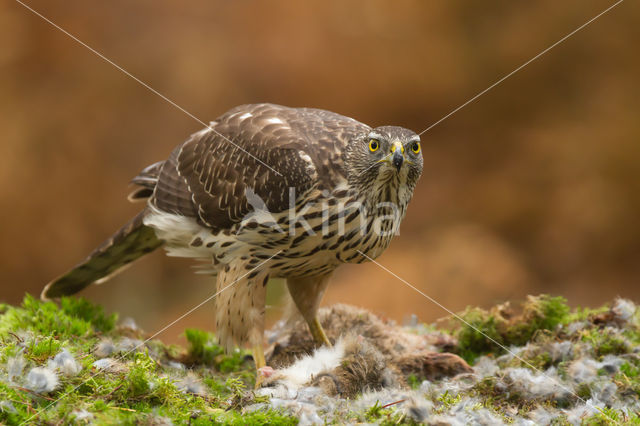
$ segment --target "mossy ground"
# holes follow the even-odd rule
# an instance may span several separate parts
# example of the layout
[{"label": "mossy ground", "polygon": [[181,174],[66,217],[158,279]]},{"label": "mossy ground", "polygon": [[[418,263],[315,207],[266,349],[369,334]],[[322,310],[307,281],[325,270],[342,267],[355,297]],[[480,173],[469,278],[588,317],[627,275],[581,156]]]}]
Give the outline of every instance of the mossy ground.
[{"label": "mossy ground", "polygon": [[[640,424],[639,398],[640,390],[640,311],[626,301],[618,300],[611,306],[604,306],[597,309],[570,309],[563,297],[529,296],[518,314],[507,304],[497,306],[488,311],[477,308],[469,308],[460,315],[463,321],[451,330],[458,339],[458,353],[472,365],[482,356],[500,368],[493,376],[486,377],[462,394],[474,396],[482,400],[485,407],[503,413],[517,409],[520,416],[541,408],[550,411],[571,407],[582,403],[586,405],[593,403],[594,389],[599,384],[611,382],[616,386],[614,397],[616,408],[610,406],[598,407],[594,415],[581,418],[580,424]],[[556,383],[547,382],[546,386],[560,385],[563,397],[550,391],[545,395],[538,390],[519,392],[518,387],[513,385],[515,380],[500,370],[524,368],[536,373],[557,372]],[[578,368],[583,360],[600,367],[591,379],[584,379]],[[564,415],[555,416],[552,424],[575,424],[575,418],[571,421]],[[555,354],[553,348],[560,349]]]},{"label": "mossy ground", "polygon": [[[252,390],[255,378],[254,365],[248,353],[239,351],[227,356],[210,333],[193,329],[184,331],[190,347],[168,346],[159,341],[142,342],[143,333],[134,327],[119,326],[116,315],[104,313],[101,308],[79,298],[63,298],[59,303],[43,302],[27,295],[20,307],[0,305],[0,422],[8,424],[34,423],[153,424],[296,424],[299,420],[290,413],[269,409],[268,401],[254,396]],[[593,310],[570,310],[564,299],[550,296],[529,297],[518,314],[506,304],[486,311],[471,307],[461,314],[465,322],[448,331],[458,339],[457,352],[472,364],[481,359],[494,360],[499,369],[556,371],[559,378],[571,377],[571,363],[578,359],[577,352],[568,357],[556,356],[547,348],[564,342],[601,367],[597,375],[615,384],[617,394],[636,403],[640,396],[639,311],[619,314],[630,316],[617,328],[609,325],[619,320],[609,307]],[[559,397],[545,395],[532,397],[514,387],[515,379],[500,370],[466,386],[454,382],[426,383],[414,377],[407,378],[412,391],[425,399],[433,417],[448,415],[464,406],[468,412],[485,412],[507,423],[529,416],[536,410],[555,410],[576,405],[580,398],[587,399],[593,396],[593,385],[576,386],[575,393]],[[416,418],[401,410],[401,402],[392,404],[372,403],[368,406],[345,410],[337,417],[326,417],[329,423],[359,422],[392,423],[414,423]],[[603,407],[581,420],[585,424],[630,423],[640,424],[638,413],[612,405]],[[32,368],[47,368],[55,372],[57,382],[53,390],[39,389],[29,377]],[[55,369],[51,360],[66,349],[80,366],[75,370]],[[100,354],[97,348],[106,341],[114,348],[109,354]],[[107,357],[115,364],[101,370],[95,362]],[[614,369],[607,369],[605,360],[612,358],[621,360]],[[261,409],[243,410],[250,403],[263,403]],[[509,356],[504,348],[518,348],[518,357]],[[555,424],[566,424],[569,418],[561,415],[554,420]]]},{"label": "mossy ground", "polygon": [[[137,332],[128,328],[117,328],[117,315],[107,315],[99,308],[80,298],[63,298],[58,304],[39,301],[28,295],[20,307],[0,306],[0,365],[4,366],[0,372],[0,422],[11,424],[68,422],[102,424],[125,423],[159,424],[168,423],[213,424],[262,424],[266,422],[278,424],[296,424],[295,418],[273,411],[258,411],[243,416],[239,411],[233,409],[253,386],[255,378],[251,358],[241,351],[226,356],[209,333],[197,330],[187,330],[185,334],[190,344],[190,350],[165,345],[158,341],[149,342],[136,350],[122,351],[112,356],[125,367],[120,371],[105,371],[97,369],[93,364],[99,359],[93,351],[98,343],[107,339],[116,343],[120,340],[129,338]],[[59,374],[59,386],[52,392],[39,393],[29,389],[24,377],[31,368],[43,365],[63,349],[67,349],[83,367],[78,374],[70,376]],[[25,362],[20,376],[9,380],[7,365],[9,360],[21,355]],[[195,382],[201,385],[196,394],[180,388],[180,380],[185,380],[187,368],[196,377]]]}]

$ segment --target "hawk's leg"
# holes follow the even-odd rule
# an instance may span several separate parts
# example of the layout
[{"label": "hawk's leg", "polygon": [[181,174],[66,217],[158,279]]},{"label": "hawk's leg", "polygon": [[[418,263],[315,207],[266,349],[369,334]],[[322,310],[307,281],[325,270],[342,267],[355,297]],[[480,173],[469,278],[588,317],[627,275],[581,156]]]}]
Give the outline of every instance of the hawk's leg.
[{"label": "hawk's leg", "polygon": [[265,306],[266,285],[268,281],[268,269],[264,265],[258,269],[253,269],[247,260],[238,259],[231,262],[218,271],[217,280],[217,295],[215,300],[217,336],[220,342],[229,353],[237,345],[243,347],[251,347],[258,374],[256,385],[257,387],[267,369],[264,356],[263,345]]},{"label": "hawk's leg", "polygon": [[317,318],[317,311],[328,284],[331,273],[325,275],[305,277],[287,277],[287,284],[290,294],[296,306],[308,325],[311,333],[314,339],[320,345],[332,346]]},{"label": "hawk's leg", "polygon": [[255,389],[260,388],[264,380],[273,374],[273,369],[266,365],[265,357],[263,347],[262,345],[257,345],[252,348],[252,354],[256,367],[256,376]]}]

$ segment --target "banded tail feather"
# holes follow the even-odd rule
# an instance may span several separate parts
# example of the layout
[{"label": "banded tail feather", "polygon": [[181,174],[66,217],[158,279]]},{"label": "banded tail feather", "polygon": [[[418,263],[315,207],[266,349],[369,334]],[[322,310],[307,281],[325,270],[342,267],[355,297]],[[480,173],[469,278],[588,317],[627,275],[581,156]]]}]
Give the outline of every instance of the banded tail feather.
[{"label": "banded tail feather", "polygon": [[143,224],[143,217],[147,210],[143,210],[89,255],[85,260],[63,275],[48,283],[41,294],[41,298],[46,300],[76,293],[93,283],[106,281],[137,259],[151,252],[162,245],[163,241],[157,238],[154,230]]}]

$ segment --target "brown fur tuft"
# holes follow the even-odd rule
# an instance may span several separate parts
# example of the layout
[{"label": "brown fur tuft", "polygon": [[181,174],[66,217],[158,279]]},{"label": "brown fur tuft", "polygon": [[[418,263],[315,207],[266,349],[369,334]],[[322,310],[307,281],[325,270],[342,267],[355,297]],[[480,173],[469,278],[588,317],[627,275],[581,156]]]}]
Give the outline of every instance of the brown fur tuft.
[{"label": "brown fur tuft", "polygon": [[[461,358],[455,354],[436,352],[437,347],[450,349],[456,346],[456,341],[444,338],[437,332],[425,335],[418,335],[405,328],[383,320],[366,310],[347,305],[339,304],[319,310],[318,316],[329,339],[334,343],[341,337],[345,345],[345,353],[341,365],[331,371],[324,372],[313,379],[311,384],[322,388],[326,394],[350,398],[364,391],[381,389],[393,386],[406,386],[407,377],[412,375],[420,379],[434,380],[472,372],[471,367]],[[274,342],[266,355],[268,365],[278,369],[286,368],[305,355],[311,355],[318,346],[310,337],[305,323],[301,319],[276,329],[272,338]],[[344,336],[346,329],[349,335]]]}]

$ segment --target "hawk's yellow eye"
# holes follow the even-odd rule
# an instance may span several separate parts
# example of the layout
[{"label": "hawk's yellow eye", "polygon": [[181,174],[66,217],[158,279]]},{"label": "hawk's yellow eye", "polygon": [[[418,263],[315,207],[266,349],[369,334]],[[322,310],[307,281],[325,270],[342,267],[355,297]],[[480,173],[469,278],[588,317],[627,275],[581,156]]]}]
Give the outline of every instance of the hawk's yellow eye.
[{"label": "hawk's yellow eye", "polygon": [[413,153],[417,154],[419,153],[421,148],[420,149],[420,144],[418,142],[414,142],[412,145],[411,150],[412,148]]},{"label": "hawk's yellow eye", "polygon": [[369,148],[371,152],[375,152],[379,147],[379,142],[375,139],[371,139],[369,142]]}]

